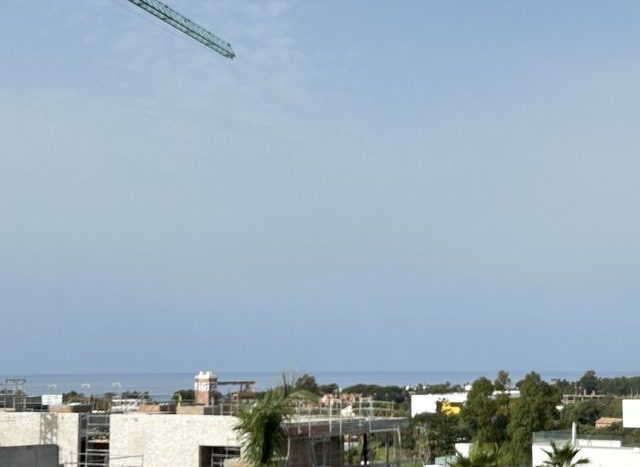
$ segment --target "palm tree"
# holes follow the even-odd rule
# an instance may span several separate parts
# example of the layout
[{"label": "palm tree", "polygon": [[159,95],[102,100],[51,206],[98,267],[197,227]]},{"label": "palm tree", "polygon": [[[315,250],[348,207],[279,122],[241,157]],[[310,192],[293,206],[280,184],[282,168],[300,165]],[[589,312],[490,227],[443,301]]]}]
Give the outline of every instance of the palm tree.
[{"label": "palm tree", "polygon": [[499,463],[498,456],[499,458],[498,452],[494,450],[488,450],[480,448],[476,448],[471,453],[469,457],[462,456],[461,454],[458,454],[455,459],[450,465],[452,467],[498,467]]},{"label": "palm tree", "polygon": [[575,456],[579,453],[580,449],[579,448],[575,448],[568,442],[563,446],[559,447],[551,440],[551,451],[543,450],[548,457],[547,461],[544,461],[541,467],[576,467],[576,466],[590,463],[589,459],[584,458],[574,461]]},{"label": "palm tree", "polygon": [[281,385],[271,389],[248,411],[243,412],[238,415],[239,420],[234,429],[239,433],[243,449],[243,459],[252,466],[275,466],[279,464],[278,460],[286,456],[287,437],[282,424],[292,414],[292,401],[297,400],[315,400],[317,396],[307,391],[301,390],[295,390],[294,385],[287,376],[283,374],[283,381]]}]

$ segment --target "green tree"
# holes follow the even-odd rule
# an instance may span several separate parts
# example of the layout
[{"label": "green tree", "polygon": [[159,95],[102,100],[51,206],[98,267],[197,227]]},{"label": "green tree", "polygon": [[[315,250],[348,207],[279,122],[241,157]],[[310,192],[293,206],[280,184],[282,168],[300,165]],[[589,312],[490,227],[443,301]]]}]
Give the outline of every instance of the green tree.
[{"label": "green tree", "polygon": [[377,400],[386,401],[392,401],[399,404],[410,400],[410,395],[404,387],[396,386],[383,386],[372,384],[356,384],[343,389],[342,392],[346,394],[360,394],[366,397],[372,397]]},{"label": "green tree", "polygon": [[595,370],[587,370],[578,382],[580,389],[588,394],[597,392],[599,384],[599,379],[596,374]]},{"label": "green tree", "polygon": [[312,393],[316,394],[320,394],[319,387],[314,376],[308,374],[304,374],[295,380],[294,387],[295,390],[303,390]]},{"label": "green tree", "polygon": [[291,415],[292,403],[296,400],[315,400],[318,396],[306,390],[296,390],[294,384],[284,375],[282,385],[265,392],[262,398],[256,402],[250,411],[240,413],[238,422],[234,429],[239,433],[244,450],[244,458],[253,467],[266,466],[277,466],[279,459],[285,455],[286,447],[286,434],[283,427],[283,422]]},{"label": "green tree", "polygon": [[425,384],[419,383],[414,389],[413,393],[418,394],[442,394],[454,392],[460,392],[464,391],[464,386],[457,384],[451,384],[448,380],[444,383],[434,384]]},{"label": "green tree", "polygon": [[67,404],[72,403],[77,403],[86,401],[86,397],[83,393],[79,393],[75,391],[71,391],[63,394],[63,403]]},{"label": "green tree", "polygon": [[601,416],[609,417],[622,418],[623,415],[622,410],[622,399],[618,397],[614,396],[608,396],[602,400],[604,406],[602,411]]},{"label": "green tree", "polygon": [[532,441],[532,433],[536,431],[549,430],[553,429],[558,416],[556,406],[560,403],[561,397],[559,390],[542,380],[539,374],[531,372],[521,381],[517,385],[520,391],[520,397],[512,402],[511,415],[507,430],[510,437],[509,450],[513,462],[526,462],[530,457],[530,452]]},{"label": "green tree", "polygon": [[563,379],[556,379],[551,380],[552,384],[560,390],[564,394],[572,394],[576,392],[577,388],[577,383]]},{"label": "green tree", "polygon": [[491,381],[484,377],[479,377],[473,384],[461,413],[462,420],[469,427],[473,441],[479,445],[490,444],[496,447],[506,440],[506,428],[508,417],[508,395],[505,408],[505,399],[496,400],[493,396],[495,387]]},{"label": "green tree", "polygon": [[172,401],[190,402],[194,401],[195,397],[195,393],[194,389],[181,389],[176,391],[175,391],[172,396]]},{"label": "green tree", "polygon": [[501,370],[494,382],[494,398],[496,405],[496,413],[493,420],[494,430],[496,439],[496,443],[504,443],[507,439],[507,427],[509,422],[510,412],[510,396],[508,392],[512,387],[512,382],[507,371]]},{"label": "green tree", "polygon": [[573,461],[580,450],[579,448],[573,448],[570,443],[566,443],[563,447],[558,447],[552,440],[551,445],[551,451],[543,450],[549,459],[545,460],[541,467],[575,467],[579,465],[590,464],[589,460],[585,458]]},{"label": "green tree", "polygon": [[495,390],[500,391],[508,391],[512,386],[512,382],[508,372],[503,370],[500,370],[494,382],[494,386]]},{"label": "green tree", "polygon": [[450,465],[452,467],[497,467],[500,465],[498,452],[496,450],[477,448],[471,452],[469,458],[458,454],[455,459]]},{"label": "green tree", "polygon": [[330,384],[318,385],[318,392],[321,394],[334,394],[338,393],[339,389],[339,386],[335,383],[328,383]]},{"label": "green tree", "polygon": [[440,412],[432,414],[427,413],[418,415],[414,417],[410,435],[415,441],[414,445],[405,447],[413,447],[414,453],[426,463],[430,463],[434,457],[446,456],[455,454],[455,442],[468,441],[468,434],[463,426],[459,416],[453,415],[446,415]]},{"label": "green tree", "polygon": [[584,425],[589,425],[594,426],[597,419],[601,417],[606,408],[606,402],[599,400],[588,400],[566,405],[562,411],[562,418],[563,426],[568,427],[574,422]]}]

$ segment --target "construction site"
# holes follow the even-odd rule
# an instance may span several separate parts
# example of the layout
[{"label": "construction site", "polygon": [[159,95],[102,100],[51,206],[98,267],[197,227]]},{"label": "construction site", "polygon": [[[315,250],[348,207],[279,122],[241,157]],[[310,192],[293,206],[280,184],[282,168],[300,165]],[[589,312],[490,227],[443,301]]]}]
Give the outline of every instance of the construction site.
[{"label": "construction site", "polygon": [[[182,400],[178,397],[168,400],[159,400],[145,393],[137,398],[123,398],[116,394],[93,396],[82,402],[63,403],[61,394],[31,396],[24,391],[25,380],[7,380],[1,392],[0,404],[0,449],[23,449],[22,456],[31,459],[39,451],[38,462],[23,465],[82,467],[206,467],[243,466],[241,437],[235,428],[238,422],[237,415],[243,411],[251,411],[257,397],[254,381],[220,381],[212,372],[199,372],[193,380],[193,400]],[[394,416],[394,404],[352,395],[348,398],[326,397],[317,402],[298,401],[291,404],[291,414],[284,422],[282,428],[286,436],[287,451],[281,465],[309,467],[361,465],[364,458],[367,465],[398,465],[400,461],[401,429],[408,422],[406,418]],[[15,459],[19,453],[0,457]],[[0,466],[21,464],[5,464],[0,459]]]},{"label": "construction site", "polygon": [[[243,440],[237,429],[239,414],[251,413],[258,399],[254,381],[220,381],[212,372],[200,372],[194,379],[193,400],[183,396],[164,398],[142,393],[134,396],[117,393],[100,395],[80,394],[79,400],[56,394],[28,394],[25,388],[26,379],[18,378],[7,379],[0,389],[0,467],[178,467],[215,467],[243,465]],[[279,427],[286,440],[286,454],[279,453],[281,465],[306,467],[319,466],[374,465],[395,465],[398,461],[401,442],[401,428],[407,424],[407,419],[395,416],[394,404],[357,396],[347,400],[340,397],[330,397],[321,401],[292,401],[288,409],[289,413]],[[129,0],[123,4],[146,16],[150,15],[172,29],[189,37],[224,58],[233,59],[235,54],[230,44],[158,0]]]}]

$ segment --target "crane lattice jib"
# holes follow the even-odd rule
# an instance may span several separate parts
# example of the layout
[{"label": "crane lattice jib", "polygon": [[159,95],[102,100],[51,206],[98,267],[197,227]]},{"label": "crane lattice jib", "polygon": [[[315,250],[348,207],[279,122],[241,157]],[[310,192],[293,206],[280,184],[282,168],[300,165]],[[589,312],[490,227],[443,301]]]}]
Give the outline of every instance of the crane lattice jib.
[{"label": "crane lattice jib", "polygon": [[230,44],[222,40],[213,34],[158,0],[128,0],[128,1],[160,19],[175,28],[209,48],[228,58],[234,59],[235,55]]}]

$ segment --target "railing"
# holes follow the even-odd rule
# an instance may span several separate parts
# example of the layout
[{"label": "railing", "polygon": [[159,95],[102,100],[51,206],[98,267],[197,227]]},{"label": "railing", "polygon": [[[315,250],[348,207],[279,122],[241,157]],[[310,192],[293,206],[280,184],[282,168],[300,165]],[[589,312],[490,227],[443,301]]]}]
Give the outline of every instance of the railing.
[{"label": "railing", "polygon": [[602,442],[608,442],[613,443],[618,442],[620,447],[640,447],[640,442],[633,437],[628,435],[592,434],[579,434],[577,437],[577,441],[579,444],[588,445],[590,444],[597,445],[599,441]]},{"label": "railing", "polygon": [[311,417],[326,418],[381,417],[392,417],[396,415],[396,410],[395,403],[386,401],[380,401],[369,398],[363,398],[350,402],[345,402],[338,399],[332,399],[325,403],[320,404],[300,402],[292,405],[294,417],[300,417],[307,418]]},{"label": "railing", "polygon": [[554,430],[556,431],[551,431],[533,432],[533,443],[548,443],[552,441],[555,443],[559,442],[564,443],[568,441],[571,441],[572,437],[571,430]]},{"label": "railing", "polygon": [[[395,402],[381,401],[370,398],[359,398],[347,401],[335,398],[323,402],[293,401],[290,407],[294,418],[318,418],[339,419],[363,417],[367,418],[399,416]],[[141,411],[141,407],[157,406],[160,413],[175,413],[178,407],[191,407],[194,401],[184,400],[180,402],[165,395],[154,396],[145,393],[138,398],[124,399],[108,395],[102,396],[94,395],[85,399],[86,403],[77,403],[82,407],[86,407],[84,411],[96,413],[125,413]],[[33,397],[22,394],[13,394],[5,390],[5,394],[0,394],[0,410],[33,411],[47,411],[48,405],[43,405],[40,396]],[[257,400],[243,400],[224,399],[217,400],[211,405],[205,407],[203,413],[213,415],[235,416],[242,412],[250,411],[255,404]]]},{"label": "railing", "polygon": [[[108,463],[108,467],[144,467],[144,455],[132,455],[130,456],[118,456],[110,457]],[[65,467],[105,467],[104,463],[87,462],[81,461],[80,462],[74,461],[70,461],[62,464]]]},{"label": "railing", "polygon": [[[399,416],[395,402],[373,400],[372,398],[361,398],[357,400],[348,402],[337,399],[331,399],[323,403],[303,401],[294,401],[289,405],[294,418],[300,417],[331,418],[376,417],[388,417]],[[215,401],[212,405],[206,406],[206,414],[217,415],[226,415],[233,416],[243,412],[250,411],[257,401]],[[179,405],[175,400],[167,401],[162,401],[155,399],[138,400],[138,406],[168,406],[193,407],[191,400],[183,400]]]},{"label": "railing", "polygon": [[[606,442],[610,443],[613,447],[617,441],[619,447],[640,447],[640,442],[631,436],[626,435],[604,434],[577,434],[576,439],[576,444],[584,446],[594,446],[607,447]],[[552,441],[557,444],[562,444],[572,441],[571,430],[559,430],[555,431],[533,432],[533,443],[543,444],[547,444]]]}]

